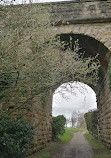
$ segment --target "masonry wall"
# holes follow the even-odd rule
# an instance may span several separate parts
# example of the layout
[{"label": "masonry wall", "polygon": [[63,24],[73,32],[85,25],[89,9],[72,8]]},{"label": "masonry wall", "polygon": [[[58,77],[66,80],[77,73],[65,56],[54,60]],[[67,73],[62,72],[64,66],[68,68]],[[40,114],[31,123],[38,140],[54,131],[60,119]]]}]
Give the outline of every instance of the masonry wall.
[{"label": "masonry wall", "polygon": [[99,1],[93,2],[95,1],[90,2],[86,2],[82,1],[78,3],[73,1],[64,2],[60,2],[52,4],[52,9],[53,17],[54,21],[56,21],[58,25],[63,24],[68,21],[71,25],[71,23],[75,24],[76,23],[94,23],[99,21],[100,24],[100,22],[111,21],[111,2],[110,0],[108,1]]},{"label": "masonry wall", "polygon": [[[66,27],[66,33],[68,27],[69,29],[71,25],[64,26],[63,20],[64,21],[69,21],[69,24],[73,24],[76,26],[83,23],[87,24],[86,31],[90,24],[93,28],[92,29],[89,33],[88,35],[93,37],[91,32],[95,32],[94,37],[100,33],[100,37],[105,39],[101,41],[104,43],[108,40],[108,44],[104,44],[110,48],[110,37],[109,39],[110,33],[111,27],[109,22],[111,22],[111,3],[110,1],[104,2],[106,1],[102,2],[85,2],[77,3],[71,2],[57,3],[53,5],[52,6],[52,10],[54,17],[54,22],[58,22],[55,24],[59,25],[63,24],[62,27]],[[103,142],[107,147],[111,149],[111,94],[110,90],[109,92],[107,71],[105,70],[103,75],[102,82],[96,87],[97,91],[98,113],[99,135],[98,136]],[[35,102],[33,108],[33,120],[36,126],[36,131],[35,140],[36,144],[35,146],[35,150],[37,150],[41,148],[47,144],[47,141],[51,141],[51,122],[52,94],[47,97],[49,98],[47,102],[45,107],[39,105],[41,105],[41,104],[38,98],[35,98]],[[80,33],[82,33],[79,31],[82,30],[78,27],[75,32]],[[108,26],[105,30],[104,26],[107,21]],[[107,62],[104,60],[104,56],[101,56],[101,61]],[[34,108],[37,108],[35,112]],[[71,32],[71,29],[68,30]],[[83,30],[82,34],[84,34]],[[99,38],[96,39],[100,40]],[[106,34],[103,33],[105,32]],[[104,66],[105,68],[105,63]],[[93,22],[93,26],[92,25]]]},{"label": "masonry wall", "polygon": [[52,120],[52,93],[49,92],[46,97],[46,100],[44,100],[44,103],[41,97],[41,95],[35,97],[31,103],[29,104],[27,104],[13,111],[13,108],[11,107],[9,107],[10,112],[12,112],[11,115],[12,117],[16,118],[17,115],[22,114],[27,121],[31,122],[34,126],[34,132],[35,130],[34,139],[34,145],[30,151],[30,154],[44,148],[47,144],[47,143],[52,141],[52,126],[51,128]]},{"label": "masonry wall", "polygon": [[51,141],[52,139],[52,129],[51,125],[52,121],[52,94],[49,93],[47,96],[47,100],[45,104],[42,104],[40,99],[39,97],[35,97],[34,102],[32,106],[33,106],[32,109],[33,107],[32,113],[33,117],[32,115],[32,120],[35,127],[35,134],[34,143],[35,141],[34,147],[34,151],[40,150],[41,149],[47,145],[47,143]]},{"label": "masonry wall", "polygon": [[[110,30],[109,33],[108,30],[109,29],[111,30],[110,22],[106,30],[104,29],[104,22],[109,22],[111,21],[111,1],[106,1],[108,2],[83,2],[79,3],[69,2],[59,3],[52,5],[53,9],[52,11],[54,16],[54,22],[56,22],[61,25],[63,21],[68,21],[73,24],[78,25],[81,23],[86,23],[87,27],[83,26],[83,30],[78,27],[74,29],[72,28],[75,32],[85,34],[85,29],[89,28],[90,27],[88,26],[93,24],[94,29],[89,30],[87,34],[90,36],[94,37],[98,35],[98,41],[99,39],[100,41],[98,32],[100,33],[100,37],[105,39],[101,42],[105,42],[104,43],[108,40],[109,40],[107,44],[105,45],[110,48],[111,43],[110,36]],[[52,119],[52,95],[50,92],[46,97],[47,99],[45,103],[46,104],[42,104],[40,97],[41,96],[36,96],[31,104],[25,107],[25,106],[21,109],[17,110],[15,115],[21,112],[24,113],[25,118],[30,121],[32,121],[35,126],[35,135],[34,140],[35,144],[34,147],[34,151],[39,150],[45,146],[46,146],[47,142],[50,142],[52,137],[51,121]],[[100,131],[99,135],[100,139],[104,142],[105,145],[111,149],[111,94],[109,90],[107,73],[105,71],[105,76],[102,81],[100,87],[97,87],[98,109],[98,113],[99,131]],[[104,34],[105,30],[107,33],[105,35],[104,37]],[[96,24],[94,27],[94,23],[98,23],[97,26]],[[93,31],[95,34],[92,36]],[[99,23],[103,23],[101,26]],[[71,28],[69,32],[72,32]],[[68,25],[66,26],[70,28]]]},{"label": "masonry wall", "polygon": [[100,138],[107,147],[111,149],[111,93],[108,86],[108,79],[107,72],[106,74],[101,85],[101,89],[99,90],[98,97],[98,119],[100,134],[99,136]]}]

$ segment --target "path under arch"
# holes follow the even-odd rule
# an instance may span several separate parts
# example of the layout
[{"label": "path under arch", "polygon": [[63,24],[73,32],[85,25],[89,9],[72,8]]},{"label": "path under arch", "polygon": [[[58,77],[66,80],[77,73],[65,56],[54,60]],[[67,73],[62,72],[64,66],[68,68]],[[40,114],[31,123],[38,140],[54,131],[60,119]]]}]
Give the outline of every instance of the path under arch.
[{"label": "path under arch", "polygon": [[92,149],[90,145],[86,139],[84,135],[86,133],[84,132],[76,132],[78,133],[74,133],[73,136],[73,137],[69,143],[61,150],[51,157],[52,158],[92,158],[94,154]]}]

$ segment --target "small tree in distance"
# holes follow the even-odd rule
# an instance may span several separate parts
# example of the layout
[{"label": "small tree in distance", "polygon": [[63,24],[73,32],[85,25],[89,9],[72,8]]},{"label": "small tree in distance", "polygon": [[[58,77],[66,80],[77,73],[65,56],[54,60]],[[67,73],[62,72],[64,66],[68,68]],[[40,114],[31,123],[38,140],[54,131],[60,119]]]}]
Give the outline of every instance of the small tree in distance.
[{"label": "small tree in distance", "polygon": [[83,128],[81,129],[86,128],[86,124],[84,116],[84,113],[80,113],[79,111],[78,115],[77,124],[77,128]]},{"label": "small tree in distance", "polygon": [[77,117],[77,112],[75,111],[73,111],[71,115],[71,120],[72,128],[75,128],[76,127]]},{"label": "small tree in distance", "polygon": [[69,123],[71,122],[70,119],[71,118],[66,118],[66,122],[65,125],[67,129]]},{"label": "small tree in distance", "polygon": [[80,111],[76,112],[78,111],[73,111],[71,115],[71,122],[72,128],[86,128],[86,125],[84,117],[84,113],[78,112]]}]

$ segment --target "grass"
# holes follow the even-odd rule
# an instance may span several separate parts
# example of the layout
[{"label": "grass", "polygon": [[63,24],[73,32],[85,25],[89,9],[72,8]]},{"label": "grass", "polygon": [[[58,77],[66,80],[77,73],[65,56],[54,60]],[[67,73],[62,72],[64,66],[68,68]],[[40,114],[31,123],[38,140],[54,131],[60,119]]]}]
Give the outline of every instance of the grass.
[{"label": "grass", "polygon": [[72,136],[71,132],[70,131],[66,129],[64,134],[59,136],[58,137],[59,141],[64,142],[62,143],[66,142],[69,142],[71,140]]},{"label": "grass", "polygon": [[66,131],[75,133],[76,132],[82,131],[86,131],[86,129],[74,128],[66,128]]},{"label": "grass", "polygon": [[85,135],[86,139],[88,140],[91,145],[94,152],[94,157],[92,158],[111,158],[111,154],[109,150],[105,148],[103,144],[99,141],[90,135],[88,131]]},{"label": "grass", "polygon": [[63,144],[67,143],[71,140],[72,136],[72,133],[70,132],[71,131],[66,129],[64,134],[59,136],[58,137],[58,141],[49,147],[44,149],[43,150],[39,157],[37,158],[50,158],[51,157],[51,153],[56,150],[58,150],[58,148],[60,148]]},{"label": "grass", "polygon": [[50,158],[51,157],[50,150],[49,148],[45,148],[41,154],[40,154],[38,158]]},{"label": "grass", "polygon": [[40,154],[35,154],[32,156],[28,158],[50,158],[53,153],[57,151],[59,150],[57,149],[59,149],[64,145],[68,143],[71,139],[73,135],[74,132],[83,131],[81,129],[75,128],[67,128],[66,127],[65,132],[63,135],[59,136],[58,137],[58,141],[56,142],[51,143],[51,144],[40,152]]},{"label": "grass", "polygon": [[65,132],[63,135],[59,136],[58,137],[61,142],[69,142],[71,139],[73,135],[73,133],[81,131],[84,131],[84,129],[74,128],[67,128],[66,127]]}]

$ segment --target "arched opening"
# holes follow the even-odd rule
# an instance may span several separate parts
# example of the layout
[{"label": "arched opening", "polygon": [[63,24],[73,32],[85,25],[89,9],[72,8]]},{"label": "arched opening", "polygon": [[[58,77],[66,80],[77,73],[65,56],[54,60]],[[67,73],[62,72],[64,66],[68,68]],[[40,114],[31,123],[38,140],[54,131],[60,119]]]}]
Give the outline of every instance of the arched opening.
[{"label": "arched opening", "polygon": [[80,41],[79,42],[79,48],[80,48],[78,53],[83,55],[84,59],[86,57],[93,57],[97,56],[98,60],[100,61],[101,67],[99,71],[99,78],[98,85],[95,87],[91,87],[97,92],[100,87],[103,86],[104,77],[105,77],[107,73],[108,65],[110,57],[110,52],[106,46],[102,43],[93,38],[86,35],[80,34],[67,33],[65,34],[61,34],[57,36],[61,36],[60,37],[61,42],[64,42],[64,50],[65,50],[70,47],[72,50],[73,52],[74,50],[74,45],[76,40]]},{"label": "arched opening", "polygon": [[[109,143],[109,137],[107,136],[111,134],[111,133],[109,129],[110,125],[110,120],[108,119],[110,114],[110,99],[111,95],[109,89],[108,80],[108,76],[107,72],[108,68],[108,64],[110,59],[110,52],[108,48],[105,45],[91,37],[85,35],[69,33],[70,34],[63,34],[57,35],[60,36],[60,39],[62,43],[64,40],[65,46],[63,50],[65,50],[69,47],[73,50],[75,41],[78,39],[79,41],[79,45],[80,49],[78,53],[84,53],[83,57],[93,57],[97,55],[98,60],[100,61],[101,67],[99,70],[99,78],[98,82],[96,86],[89,85],[95,92],[96,93],[97,101],[97,106],[98,112],[97,114],[98,120],[99,136],[102,141],[108,146],[110,147],[111,143],[110,141]],[[54,105],[56,101],[55,102],[53,98],[53,106]],[[66,82],[74,82],[70,80]],[[54,111],[52,115],[56,115]],[[58,107],[59,111],[59,114],[61,111]],[[62,113],[61,114],[64,112],[62,110]],[[71,43],[70,41],[71,38]],[[83,81],[78,81],[81,82]],[[63,84],[62,82],[61,84]],[[84,84],[86,84],[85,82]],[[68,107],[67,108],[68,110]]]},{"label": "arched opening", "polygon": [[[72,114],[76,113],[74,114],[80,113],[78,114],[82,114],[83,118],[85,113],[90,111],[93,110],[97,110],[96,94],[95,93],[93,89],[87,85],[83,83],[79,82],[70,82],[68,83],[63,84],[59,87],[58,87],[53,95],[52,111],[52,115],[54,116],[63,115],[65,116],[67,121],[66,124],[67,127],[72,127],[71,119],[72,115]],[[78,123],[77,118],[74,127],[78,127],[79,121]],[[81,128],[85,127],[82,123]],[[77,115],[76,117],[78,117]]]},{"label": "arched opening", "polygon": [[[107,47],[103,44],[100,42],[91,37],[85,35],[79,34],[67,33],[69,34],[60,34],[59,37],[60,35],[60,40],[65,42],[65,45],[64,50],[68,48],[69,47],[73,50],[75,42],[78,38],[79,42],[79,46],[80,48],[79,53],[84,53],[84,57],[94,56],[98,54],[98,59],[100,60],[102,67],[107,68],[108,64],[109,57],[109,53],[108,53],[109,51]],[[70,41],[71,38],[71,43]]]}]

